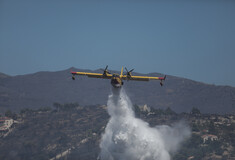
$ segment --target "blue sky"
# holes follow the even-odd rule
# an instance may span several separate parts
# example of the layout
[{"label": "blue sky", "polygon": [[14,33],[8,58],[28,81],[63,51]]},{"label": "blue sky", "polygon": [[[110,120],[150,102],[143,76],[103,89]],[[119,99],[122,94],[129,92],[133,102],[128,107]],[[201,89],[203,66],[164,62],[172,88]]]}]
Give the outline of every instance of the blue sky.
[{"label": "blue sky", "polygon": [[109,65],[110,69],[119,70],[123,65],[130,69],[134,67],[136,72],[145,73],[155,72],[187,78],[211,84],[235,86],[235,16],[235,1],[231,0],[184,0],[170,1],[164,0],[160,1],[154,0],[120,0],[116,1],[110,0],[105,1],[73,0],[64,1],[58,0],[0,0],[0,72],[11,75],[15,75],[33,73],[39,71],[52,71],[63,70],[73,66],[77,68],[88,69],[97,69]]}]

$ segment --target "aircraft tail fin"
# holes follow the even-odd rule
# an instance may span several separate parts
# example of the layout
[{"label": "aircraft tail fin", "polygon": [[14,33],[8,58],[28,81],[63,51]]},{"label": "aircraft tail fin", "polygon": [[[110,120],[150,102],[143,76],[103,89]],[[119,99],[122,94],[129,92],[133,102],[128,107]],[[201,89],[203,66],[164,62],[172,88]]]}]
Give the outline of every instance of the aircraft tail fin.
[{"label": "aircraft tail fin", "polygon": [[122,66],[120,77],[124,76],[123,75],[123,68]]}]

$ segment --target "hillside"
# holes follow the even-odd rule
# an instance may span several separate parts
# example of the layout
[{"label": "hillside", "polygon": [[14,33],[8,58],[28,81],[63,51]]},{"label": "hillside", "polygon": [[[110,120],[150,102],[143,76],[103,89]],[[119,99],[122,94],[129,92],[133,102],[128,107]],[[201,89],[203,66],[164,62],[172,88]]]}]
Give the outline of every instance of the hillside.
[{"label": "hillside", "polygon": [[[84,77],[79,78],[74,81],[71,80],[70,70],[72,69],[78,71],[90,71],[72,68],[66,70],[54,72],[40,72],[31,74],[16,76],[0,76],[0,112],[10,109],[15,111],[19,111],[23,108],[36,108],[48,106],[52,106],[54,102],[65,103],[76,102],[83,106],[87,105],[106,104],[108,96],[111,92],[110,80],[88,78]],[[131,99],[133,104],[137,104],[141,105],[146,104],[155,108],[165,108],[169,107],[178,112],[189,112],[193,107],[197,107],[204,113],[230,113],[235,111],[235,87],[210,85],[174,76],[168,75],[163,87],[160,86],[158,81],[142,82],[124,81],[124,88]],[[146,74],[146,75],[153,76],[160,76],[161,74],[156,73]],[[97,70],[94,72],[101,72],[101,70]],[[139,73],[133,73],[135,75],[140,75]]]},{"label": "hillside", "polygon": [[[99,146],[100,140],[108,121],[110,117],[107,113],[106,106],[77,106],[77,104],[67,104],[55,109],[26,110],[15,116],[15,124],[6,132],[0,131],[0,159],[28,159],[41,160],[48,159],[52,160],[59,159],[69,159],[67,160],[79,159],[86,160],[95,159],[99,156],[100,150]],[[235,160],[235,150],[234,148],[235,144],[235,115],[214,115],[196,113],[188,114],[177,114],[168,110],[157,110],[151,109],[151,112],[142,111],[138,106],[135,106],[136,116],[149,123],[152,127],[165,124],[170,126],[174,126],[174,123],[184,120],[190,127],[192,131],[191,137],[185,141],[177,152],[172,155],[172,160],[185,160],[190,158],[192,160],[207,160],[211,159],[216,160]]]},{"label": "hillside", "polygon": [[3,73],[0,73],[0,79],[9,77],[11,77]]}]

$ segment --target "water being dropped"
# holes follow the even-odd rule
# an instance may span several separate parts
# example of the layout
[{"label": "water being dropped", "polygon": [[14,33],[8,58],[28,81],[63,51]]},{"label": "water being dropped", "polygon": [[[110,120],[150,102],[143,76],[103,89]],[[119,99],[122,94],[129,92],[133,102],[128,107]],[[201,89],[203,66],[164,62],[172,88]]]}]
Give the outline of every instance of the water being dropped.
[{"label": "water being dropped", "polygon": [[101,150],[100,157],[101,160],[170,160],[170,152],[176,151],[180,143],[186,138],[190,136],[190,129],[185,125],[181,123],[177,124],[173,127],[163,125],[163,126],[150,127],[148,123],[142,120],[135,117],[132,107],[132,103],[123,89],[115,91],[110,95],[107,103],[110,119],[106,127],[105,132],[102,136],[100,146]]}]

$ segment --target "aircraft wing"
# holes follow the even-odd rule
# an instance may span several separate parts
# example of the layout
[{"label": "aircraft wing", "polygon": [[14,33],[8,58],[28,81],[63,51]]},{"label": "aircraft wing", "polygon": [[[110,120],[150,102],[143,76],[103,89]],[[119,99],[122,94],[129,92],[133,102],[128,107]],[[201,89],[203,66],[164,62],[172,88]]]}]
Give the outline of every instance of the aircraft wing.
[{"label": "aircraft wing", "polygon": [[122,79],[127,80],[142,81],[157,80],[165,80],[166,76],[164,77],[156,77],[142,76],[131,76],[129,77],[125,75],[122,77]]},{"label": "aircraft wing", "polygon": [[111,79],[112,75],[113,74],[105,74],[97,73],[83,72],[75,72],[71,71],[71,73],[73,76],[76,75],[87,76],[91,78],[100,78],[107,79]]}]

